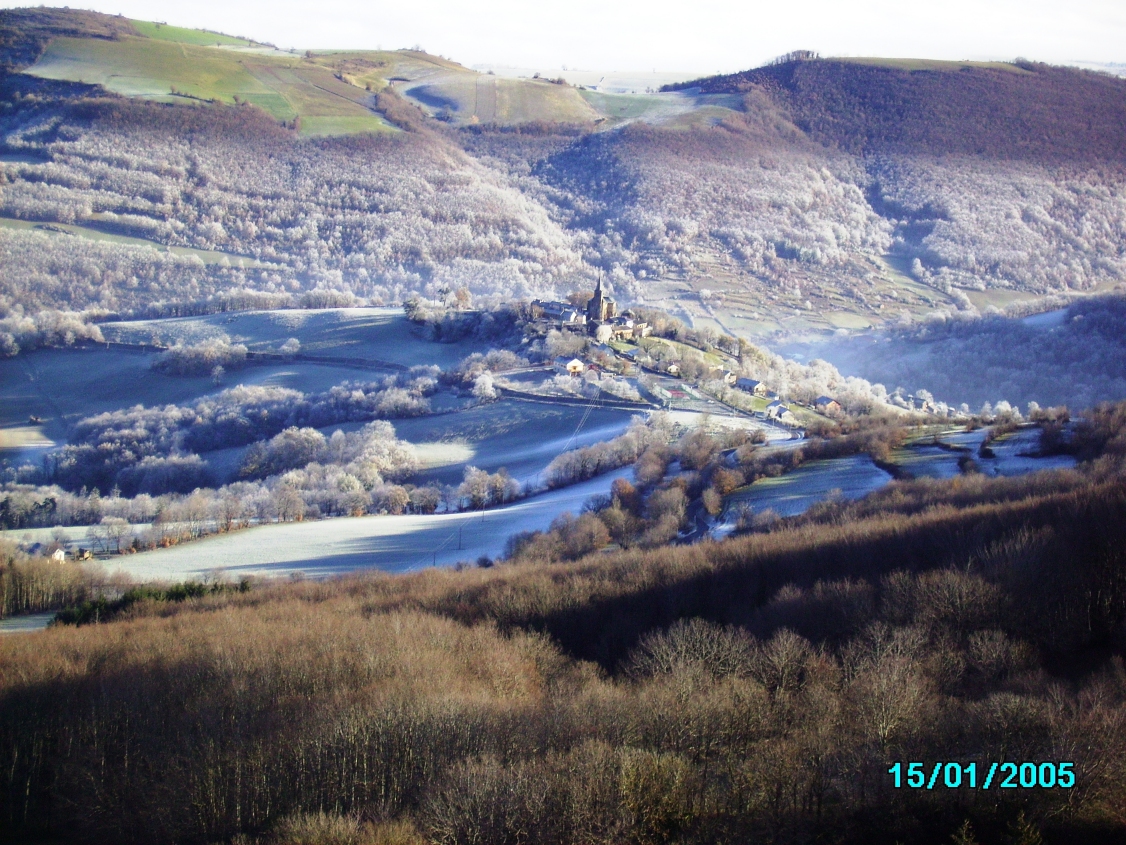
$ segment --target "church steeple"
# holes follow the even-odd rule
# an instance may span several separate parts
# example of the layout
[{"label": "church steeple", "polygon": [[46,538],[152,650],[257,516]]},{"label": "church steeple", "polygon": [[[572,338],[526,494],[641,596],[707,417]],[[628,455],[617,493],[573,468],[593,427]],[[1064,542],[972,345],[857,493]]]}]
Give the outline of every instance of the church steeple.
[{"label": "church steeple", "polygon": [[593,297],[589,302],[587,308],[587,316],[589,321],[594,322],[601,322],[603,318],[603,296],[601,286],[601,274],[600,272]]},{"label": "church steeple", "polygon": [[586,309],[587,313],[588,321],[596,323],[604,322],[614,316],[615,308],[614,302],[603,294],[601,283],[601,272],[598,278],[594,295],[589,302]]}]

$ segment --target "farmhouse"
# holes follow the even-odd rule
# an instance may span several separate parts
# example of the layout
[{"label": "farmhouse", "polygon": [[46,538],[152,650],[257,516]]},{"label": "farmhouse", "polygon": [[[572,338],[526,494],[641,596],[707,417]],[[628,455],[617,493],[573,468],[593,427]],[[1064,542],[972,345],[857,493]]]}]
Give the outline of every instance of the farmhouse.
[{"label": "farmhouse", "polygon": [[766,414],[767,418],[788,424],[795,422],[796,418],[787,406],[780,401],[775,400],[768,405],[766,409]]},{"label": "farmhouse", "polygon": [[819,397],[815,400],[814,407],[818,412],[830,415],[835,415],[842,412],[842,407],[838,401],[832,398],[824,395]]},{"label": "farmhouse", "polygon": [[569,375],[576,377],[582,374],[585,367],[584,362],[576,358],[567,362],[566,369]]},{"label": "farmhouse", "polygon": [[735,373],[729,370],[723,370],[721,376],[722,380],[725,384],[733,386],[737,384],[738,378]]},{"label": "farmhouse", "polygon": [[51,555],[51,559],[56,562],[61,563],[65,562],[67,558],[66,552],[63,548],[59,548],[54,551]]},{"label": "farmhouse", "polygon": [[762,382],[748,378],[736,378],[735,383],[736,389],[743,391],[754,396],[765,397],[767,393],[767,388]]}]

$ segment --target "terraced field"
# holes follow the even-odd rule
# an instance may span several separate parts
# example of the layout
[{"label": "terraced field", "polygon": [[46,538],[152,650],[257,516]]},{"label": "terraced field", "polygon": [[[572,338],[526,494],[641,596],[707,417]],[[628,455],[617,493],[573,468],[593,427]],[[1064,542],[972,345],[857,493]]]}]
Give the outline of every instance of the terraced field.
[{"label": "terraced field", "polygon": [[197,38],[172,33],[173,37],[123,37],[117,40],[78,38],[56,38],[27,72],[42,78],[98,84],[118,94],[167,102],[201,101],[248,102],[262,108],[281,122],[298,119],[302,130],[310,134],[334,134],[393,131],[393,127],[374,111],[372,93],[338,78],[332,69],[302,58],[273,52],[238,51],[231,47],[201,46],[210,34],[203,33]]},{"label": "terraced field", "polygon": [[[55,39],[28,72],[41,78],[98,84],[118,94],[167,102],[204,101],[247,102],[260,107],[281,122],[295,122],[303,134],[314,136],[396,131],[376,110],[374,94],[389,84],[428,114],[458,123],[492,123],[507,125],[536,121],[591,123],[603,115],[573,87],[536,79],[512,79],[474,72],[454,63],[414,51],[331,52],[301,55],[286,53],[246,39],[134,20],[138,35],[109,39],[63,37]],[[683,100],[682,95],[663,95],[664,99],[630,105],[630,113],[665,108],[665,101]]]}]

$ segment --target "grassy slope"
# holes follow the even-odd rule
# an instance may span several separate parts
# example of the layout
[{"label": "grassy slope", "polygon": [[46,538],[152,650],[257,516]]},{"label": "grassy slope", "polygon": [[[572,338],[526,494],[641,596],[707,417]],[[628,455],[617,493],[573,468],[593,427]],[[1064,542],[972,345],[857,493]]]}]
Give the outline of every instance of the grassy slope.
[{"label": "grassy slope", "polygon": [[40,7],[34,8],[0,9],[0,70],[19,70],[34,63],[46,45],[54,38],[65,36],[111,39],[126,35],[134,35],[137,31],[129,20],[93,12]]},{"label": "grassy slope", "polygon": [[832,59],[836,61],[874,67],[887,67],[911,71],[922,70],[951,72],[969,68],[991,69],[1014,73],[1027,73],[1030,72],[1010,62],[951,61],[905,58],[863,57],[846,57]]},{"label": "grassy slope", "polygon": [[514,124],[536,121],[590,123],[599,115],[574,88],[536,80],[501,79],[472,72],[452,62],[412,51],[336,52],[300,57],[265,51],[239,51],[231,48],[255,46],[255,42],[208,32],[133,21],[137,34],[114,38],[56,37],[28,72],[40,78],[99,84],[118,94],[173,102],[185,97],[231,103],[237,98],[261,107],[281,122],[300,118],[301,131],[312,136],[387,131],[391,126],[373,111],[373,95],[394,79],[402,93],[432,115],[446,110],[456,122]]},{"label": "grassy slope", "polygon": [[205,30],[189,29],[154,22],[131,20],[130,22],[139,34],[152,39],[202,46],[254,46],[257,42]]},{"label": "grassy slope", "polygon": [[532,79],[507,79],[456,68],[420,74],[401,86],[402,93],[432,115],[441,114],[456,123],[478,123],[508,125],[539,121],[573,124],[591,123],[599,116],[575,88]]},{"label": "grassy slope", "polygon": [[170,102],[191,98],[232,103],[239,99],[261,107],[278,120],[289,121],[300,117],[303,130],[310,134],[342,134],[389,131],[391,126],[372,110],[372,94],[336,78],[332,69],[301,58],[257,53],[243,53],[192,43],[190,38],[123,37],[116,40],[65,37],[55,39],[28,73],[42,78],[99,84],[118,94]]},{"label": "grassy slope", "polygon": [[[31,74],[45,78],[98,83],[119,94],[155,98],[169,98],[172,87],[194,97],[232,102],[235,95],[264,94],[270,90],[248,72],[236,56],[209,48],[144,38],[123,38],[114,42],[80,38],[59,38],[50,44],[38,62],[29,70]],[[274,111],[275,117],[284,117]]]}]

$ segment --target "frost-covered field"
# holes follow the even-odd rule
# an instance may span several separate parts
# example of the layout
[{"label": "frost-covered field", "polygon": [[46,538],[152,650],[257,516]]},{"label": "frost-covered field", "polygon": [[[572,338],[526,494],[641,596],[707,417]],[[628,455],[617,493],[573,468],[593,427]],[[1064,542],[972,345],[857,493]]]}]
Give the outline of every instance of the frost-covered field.
[{"label": "frost-covered field", "polygon": [[1020,475],[1041,470],[1070,468],[1076,465],[1074,457],[1067,455],[1059,455],[1047,457],[1028,457],[1038,451],[1040,433],[1038,428],[1029,428],[1018,431],[994,441],[990,445],[995,457],[991,459],[975,457],[983,471],[996,475],[1009,476]]},{"label": "frost-covered field", "polygon": [[673,410],[666,412],[672,423],[689,428],[704,425],[707,430],[712,431],[726,429],[760,430],[764,431],[768,442],[775,443],[790,440],[791,430],[767,420],[759,420],[744,416],[725,413],[708,413],[686,410]]},{"label": "frost-covered field", "polygon": [[[733,529],[739,506],[748,504],[754,513],[772,510],[781,516],[794,516],[802,513],[814,504],[836,494],[847,499],[861,498],[892,480],[890,475],[875,465],[866,454],[840,458],[811,461],[793,472],[773,479],[763,479],[728,496],[724,513],[712,533],[717,536],[725,536]],[[990,443],[995,458],[983,458],[977,453],[987,429],[943,435],[943,442],[967,448],[983,473],[994,476],[1014,476],[1044,470],[1071,468],[1076,464],[1072,456],[1028,457],[1038,449],[1039,428],[1026,428]],[[952,478],[960,474],[958,461],[963,452],[947,450],[927,444],[905,446],[892,453],[892,461],[918,477]]]},{"label": "frost-covered field", "polygon": [[892,453],[891,460],[917,477],[949,478],[956,477],[960,472],[958,461],[964,453],[973,459],[981,472],[993,476],[1015,476],[1043,470],[1072,468],[1076,462],[1073,456],[1059,455],[1044,457],[1034,457],[1039,448],[1039,428],[1025,428],[990,442],[990,448],[994,454],[992,458],[980,456],[979,450],[986,433],[985,429],[941,436],[942,441],[951,445],[967,448],[969,452],[952,451],[923,443],[906,446]]},{"label": "frost-covered field", "polygon": [[274,351],[290,338],[296,338],[301,344],[300,352],[320,356],[378,359],[407,366],[422,364],[450,366],[472,352],[483,350],[487,345],[476,342],[436,343],[417,337],[401,308],[335,308],[327,309],[232,312],[201,316],[108,323],[100,326],[106,339],[134,343],[192,343],[225,335],[235,342],[244,344],[252,351]]},{"label": "frost-covered field", "polygon": [[770,509],[781,516],[792,516],[800,514],[816,503],[836,494],[849,499],[860,498],[890,481],[890,475],[874,465],[866,453],[842,458],[811,461],[793,472],[776,478],[763,479],[729,496],[722,523],[726,524],[735,519],[735,510],[741,505],[749,505],[756,514]]},{"label": "frost-covered field", "polygon": [[426,516],[371,516],[258,527],[106,562],[108,571],[119,571],[141,581],[199,579],[218,573],[233,579],[244,575],[274,577],[301,573],[312,578],[322,578],[362,569],[402,572],[434,565],[443,566],[502,553],[507,538],[519,532],[546,529],[554,518],[566,510],[576,514],[591,496],[607,493],[613,479],[627,475],[629,470],[620,470],[578,485],[547,493],[509,506],[481,512]]},{"label": "frost-covered field", "polygon": [[948,450],[932,445],[919,444],[904,447],[893,451],[889,457],[892,462],[915,477],[925,477],[945,479],[953,478],[962,473],[957,463],[962,453]]},{"label": "frost-covered field", "polygon": [[458,483],[469,464],[493,473],[503,467],[514,478],[522,483],[536,485],[543,469],[560,453],[614,438],[626,430],[636,412],[601,408],[592,409],[578,405],[554,405],[502,400],[455,414],[393,421],[397,436],[421,447],[421,453],[427,456],[447,445],[445,455],[458,460],[439,463],[435,461],[412,479],[413,483]]},{"label": "frost-covered field", "polygon": [[[65,440],[68,427],[84,417],[141,404],[150,407],[168,404],[187,404],[199,398],[240,384],[290,388],[307,392],[321,392],[347,380],[370,381],[381,374],[340,365],[293,362],[250,366],[227,374],[222,385],[216,386],[209,377],[168,376],[150,369],[156,353],[119,348],[89,347],[85,348],[39,350],[0,361],[0,429],[52,440]],[[27,426],[31,415],[43,419],[43,428]]]}]

